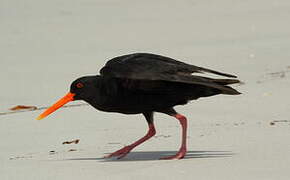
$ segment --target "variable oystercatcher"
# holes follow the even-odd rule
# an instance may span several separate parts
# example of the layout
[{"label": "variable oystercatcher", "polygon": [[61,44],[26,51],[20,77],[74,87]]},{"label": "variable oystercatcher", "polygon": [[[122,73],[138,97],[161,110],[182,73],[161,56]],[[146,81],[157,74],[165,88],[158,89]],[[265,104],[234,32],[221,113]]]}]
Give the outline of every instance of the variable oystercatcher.
[{"label": "variable oystercatcher", "polygon": [[[82,77],[74,81],[71,85],[70,92],[44,112],[36,119],[40,120],[70,101],[77,100],[83,100],[99,110],[109,112],[116,112],[126,114],[142,114],[144,115],[149,127],[147,134],[132,144],[124,147],[119,150],[108,155],[107,158],[115,156],[121,158],[127,155],[132,149],[154,136],[156,132],[153,121],[153,112],[159,112],[172,116],[179,120],[182,128],[182,141],[181,146],[176,155],[163,158],[161,159],[181,159],[186,155],[187,121],[186,117],[176,112],[173,107],[177,105],[183,105],[191,100],[195,100],[201,97],[207,97],[220,94],[233,95],[237,95],[241,93],[227,85],[239,83],[236,76],[204,68],[184,63],[165,56],[146,53],[134,53],[113,58],[107,62],[105,66],[100,71],[100,75]],[[232,79],[216,79],[194,75],[194,73],[210,73],[231,78]]]}]

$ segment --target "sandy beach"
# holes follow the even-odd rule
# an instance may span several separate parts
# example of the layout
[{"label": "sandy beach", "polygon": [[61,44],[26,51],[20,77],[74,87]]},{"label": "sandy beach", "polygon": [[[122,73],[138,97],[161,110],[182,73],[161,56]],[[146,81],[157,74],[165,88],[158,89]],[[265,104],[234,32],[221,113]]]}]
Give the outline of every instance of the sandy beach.
[{"label": "sandy beach", "polygon": [[[100,112],[89,106],[84,106],[61,109],[45,119],[38,121],[34,119],[43,111],[32,111],[0,115],[0,180],[99,179],[148,179],[249,180],[288,180],[290,176],[290,142],[290,104],[289,100],[290,84],[290,26],[288,22],[290,18],[290,2],[281,0],[273,1],[232,1],[228,0],[212,1],[193,1],[189,0],[169,1],[92,0],[74,1],[55,0],[45,1],[30,0],[20,1],[1,0],[0,5],[0,50],[0,77],[1,83],[0,112],[8,112],[9,108],[19,105],[26,105],[39,107],[48,106],[68,92],[70,83],[78,77],[98,73],[99,69],[112,57],[135,52],[149,52],[165,55],[188,63],[237,75],[243,83],[233,86],[244,94],[237,96],[229,96],[223,95],[200,99],[183,106],[176,106],[177,111],[185,115],[189,119],[188,138],[188,154],[183,160],[158,160],[164,156],[174,154],[180,145],[181,131],[179,124],[174,118],[159,113],[155,113],[156,136],[136,149],[123,159],[104,159],[103,156],[129,144],[146,133],[147,127],[146,121],[142,115],[128,115]],[[81,140],[76,144],[61,144],[76,139]],[[69,104],[78,104],[83,102],[78,101]]]}]

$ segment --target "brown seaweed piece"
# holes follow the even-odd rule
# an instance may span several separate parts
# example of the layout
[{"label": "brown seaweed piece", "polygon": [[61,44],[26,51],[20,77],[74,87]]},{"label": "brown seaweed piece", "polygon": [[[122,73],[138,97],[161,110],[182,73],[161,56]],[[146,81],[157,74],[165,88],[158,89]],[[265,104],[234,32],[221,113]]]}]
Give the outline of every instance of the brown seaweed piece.
[{"label": "brown seaweed piece", "polygon": [[35,106],[30,106],[22,105],[18,105],[9,109],[13,111],[24,110],[28,109],[31,110],[35,110],[38,108]]}]

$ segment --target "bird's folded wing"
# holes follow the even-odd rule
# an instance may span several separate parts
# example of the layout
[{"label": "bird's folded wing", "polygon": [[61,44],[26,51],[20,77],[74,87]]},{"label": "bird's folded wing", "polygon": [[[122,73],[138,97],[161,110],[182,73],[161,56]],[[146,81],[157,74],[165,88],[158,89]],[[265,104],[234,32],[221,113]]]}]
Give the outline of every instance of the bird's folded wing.
[{"label": "bird's folded wing", "polygon": [[223,76],[227,77],[236,78],[236,76],[229,74],[224,73],[213,70],[192,65],[188,64],[166,57],[158,55],[145,53],[136,53],[134,54],[126,55],[117,57],[112,59],[108,61],[104,67],[100,70],[100,74],[105,76],[116,77],[129,78],[135,79],[136,77],[150,80],[150,79],[154,80],[157,78],[152,75],[154,74],[187,74],[189,75],[193,73],[205,73],[205,72]]},{"label": "bird's folded wing", "polygon": [[[211,73],[227,77],[236,78],[236,76],[212,70],[188,64],[166,57],[152,54],[140,53],[135,54],[127,55],[114,58],[107,62],[105,66],[99,71],[102,76],[128,79],[149,80],[160,80],[186,83],[203,85],[211,87],[226,90],[230,90],[223,85],[236,83],[240,81],[236,80],[222,80],[223,82],[217,83],[215,79],[192,75],[194,73]],[[224,82],[225,84],[221,84]]]}]

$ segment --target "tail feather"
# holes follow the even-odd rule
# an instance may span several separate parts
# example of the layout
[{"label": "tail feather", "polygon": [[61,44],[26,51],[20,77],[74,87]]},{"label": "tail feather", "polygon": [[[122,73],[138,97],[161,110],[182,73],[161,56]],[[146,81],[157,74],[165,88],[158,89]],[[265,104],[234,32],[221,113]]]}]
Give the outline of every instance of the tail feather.
[{"label": "tail feather", "polygon": [[223,90],[221,90],[221,94],[232,95],[236,95],[243,94],[241,93],[235,89],[229,86],[224,86]]},{"label": "tail feather", "polygon": [[194,66],[196,67],[194,68],[197,68],[199,72],[206,72],[214,74],[223,76],[232,78],[236,78],[238,77],[234,75],[221,72],[220,72],[213,70],[201,67]]},{"label": "tail feather", "polygon": [[236,79],[212,79],[213,82],[218,84],[221,85],[228,85],[238,83],[240,83],[240,81]]}]

